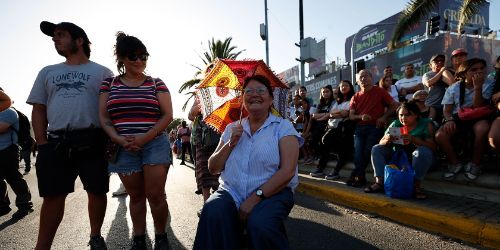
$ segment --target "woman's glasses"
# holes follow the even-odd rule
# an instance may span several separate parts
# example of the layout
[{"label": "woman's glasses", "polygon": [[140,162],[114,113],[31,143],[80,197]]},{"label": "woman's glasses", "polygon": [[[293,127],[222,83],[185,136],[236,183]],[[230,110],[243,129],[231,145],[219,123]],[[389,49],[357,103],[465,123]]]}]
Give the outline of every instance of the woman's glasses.
[{"label": "woman's glasses", "polygon": [[263,95],[267,92],[267,88],[263,87],[259,88],[246,88],[243,90],[245,94],[251,94],[255,93],[259,95]]},{"label": "woman's glasses", "polygon": [[127,55],[127,59],[131,61],[137,61],[135,60],[140,59],[142,61],[147,61],[149,56],[149,54],[145,53],[146,54],[141,54],[139,55],[135,54],[131,54]]}]

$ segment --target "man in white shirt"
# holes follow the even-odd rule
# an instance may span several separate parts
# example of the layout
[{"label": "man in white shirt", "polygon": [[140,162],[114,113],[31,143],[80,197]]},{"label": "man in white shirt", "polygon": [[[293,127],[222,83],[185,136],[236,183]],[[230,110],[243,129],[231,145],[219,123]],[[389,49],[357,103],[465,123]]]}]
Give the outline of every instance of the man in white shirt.
[{"label": "man in white shirt", "polygon": [[404,97],[407,101],[411,99],[412,99],[413,93],[419,90],[423,90],[424,86],[422,82],[422,77],[420,76],[415,75],[414,65],[410,63],[405,66],[405,77],[402,79],[398,80],[395,84],[396,87],[398,91],[400,98],[400,102]]}]

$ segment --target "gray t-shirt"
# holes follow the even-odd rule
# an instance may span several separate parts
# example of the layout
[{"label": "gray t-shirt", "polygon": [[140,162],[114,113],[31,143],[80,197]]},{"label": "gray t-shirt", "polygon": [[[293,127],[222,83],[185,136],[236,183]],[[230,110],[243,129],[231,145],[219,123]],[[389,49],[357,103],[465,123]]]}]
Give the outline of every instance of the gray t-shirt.
[{"label": "gray t-shirt", "polygon": [[103,79],[113,76],[112,71],[105,67],[94,62],[90,61],[88,63],[80,65],[68,65],[63,63],[47,66],[40,71],[37,77],[27,100],[27,104],[42,104],[47,107],[48,131],[54,131],[66,129],[80,129],[92,127],[100,127],[98,111],[99,95],[99,89]]},{"label": "gray t-shirt", "polygon": [[[429,88],[429,91],[428,96],[425,102],[425,105],[428,106],[434,107],[438,107],[442,106],[441,102],[445,93],[446,89],[448,86],[444,81],[443,83],[442,78],[437,82],[433,85],[433,86]],[[429,71],[423,75],[423,81],[427,81],[435,76],[438,73],[431,71]]]},{"label": "gray t-shirt", "polygon": [[[13,127],[17,130],[19,130],[19,128],[18,115],[16,111],[11,108],[10,108],[0,112],[0,122],[8,124]],[[10,128],[4,133],[0,133],[0,150],[3,150],[13,144],[16,144],[18,139],[17,138],[17,133],[11,128]]]}]

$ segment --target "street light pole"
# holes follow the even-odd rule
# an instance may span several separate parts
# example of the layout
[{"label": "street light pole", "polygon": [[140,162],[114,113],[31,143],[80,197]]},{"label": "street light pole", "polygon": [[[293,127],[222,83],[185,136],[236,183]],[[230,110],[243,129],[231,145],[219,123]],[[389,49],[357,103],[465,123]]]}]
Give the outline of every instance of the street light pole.
[{"label": "street light pole", "polygon": [[[302,40],[304,39],[304,35],[303,16],[303,0],[299,0],[299,20],[300,38],[299,47],[302,48]],[[305,84],[305,63],[302,57],[301,56],[303,55],[300,55],[299,60],[300,58],[301,68],[301,85],[304,86]]]},{"label": "street light pole", "polygon": [[266,63],[269,67],[269,43],[268,26],[268,17],[267,0],[264,0],[265,8],[265,25],[266,47]]}]

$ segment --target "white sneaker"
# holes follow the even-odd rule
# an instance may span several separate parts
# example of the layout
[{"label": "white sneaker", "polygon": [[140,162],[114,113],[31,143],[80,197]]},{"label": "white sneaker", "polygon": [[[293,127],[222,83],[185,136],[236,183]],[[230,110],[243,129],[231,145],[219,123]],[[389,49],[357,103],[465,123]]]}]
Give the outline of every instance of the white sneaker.
[{"label": "white sneaker", "polygon": [[470,162],[466,165],[465,169],[465,173],[464,174],[467,179],[471,180],[475,180],[481,174],[481,170],[480,166],[477,165],[471,162]]},{"label": "white sneaker", "polygon": [[119,189],[112,193],[113,198],[114,197],[118,196],[127,195],[127,192],[124,186],[122,185],[124,184],[120,184],[120,185]]},{"label": "white sneaker", "polygon": [[444,178],[447,179],[451,179],[453,178],[462,170],[463,166],[461,163],[456,163],[458,164],[450,164],[448,165],[448,169],[443,175]]}]

